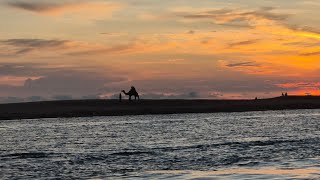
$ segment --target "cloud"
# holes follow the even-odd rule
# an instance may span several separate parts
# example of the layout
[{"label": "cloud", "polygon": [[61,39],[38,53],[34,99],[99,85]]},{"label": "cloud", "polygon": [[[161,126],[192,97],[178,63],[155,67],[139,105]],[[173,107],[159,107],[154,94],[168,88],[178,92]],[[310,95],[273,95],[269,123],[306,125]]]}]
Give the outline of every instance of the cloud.
[{"label": "cloud", "polygon": [[81,99],[100,99],[100,95],[96,94],[94,95],[86,95],[81,97]]},{"label": "cloud", "polygon": [[14,39],[0,40],[0,45],[2,45],[2,49],[0,51],[0,56],[2,52],[3,54],[9,57],[13,57],[25,55],[31,55],[34,57],[50,57],[65,56],[62,58],[79,57],[87,56],[104,55],[121,55],[133,53],[140,53],[145,51],[143,50],[150,50],[154,46],[154,50],[157,50],[161,44],[153,44],[153,45],[144,43],[137,40],[121,44],[113,43],[108,44],[100,43],[90,43],[82,41],[63,40],[57,39],[23,39]]},{"label": "cloud", "polygon": [[9,96],[7,97],[0,97],[0,103],[15,103],[24,102],[25,101],[24,98],[16,97]]},{"label": "cloud", "polygon": [[245,40],[247,41],[243,41],[231,43],[228,45],[231,47],[241,46],[250,45],[254,44],[258,42],[258,40]]},{"label": "cloud", "polygon": [[238,25],[250,27],[254,26],[257,20],[262,19],[270,20],[275,21],[281,21],[286,20],[289,16],[288,14],[284,14],[272,12],[273,8],[263,8],[258,10],[252,11],[242,11],[234,9],[218,9],[206,11],[197,12],[185,13],[178,13],[178,16],[182,17],[186,19],[208,19],[213,21],[214,23],[219,24],[234,25]]},{"label": "cloud", "polygon": [[224,9],[204,10],[193,10],[177,12],[172,13],[177,17],[184,19],[182,20],[195,21],[209,21],[216,25],[228,26],[236,28],[241,27],[245,27],[263,32],[267,35],[271,35],[272,34],[277,35],[299,37],[318,39],[320,39],[319,29],[303,26],[304,27],[290,25],[291,19],[288,18],[293,16],[292,14],[276,12],[274,8],[266,7],[268,8],[261,8],[257,10]]},{"label": "cloud", "polygon": [[[214,97],[211,95],[224,95],[224,97],[229,97],[228,94],[233,93],[235,94],[245,92],[250,92],[250,94],[257,92],[274,92],[282,89],[274,85],[273,81],[266,81],[269,79],[280,79],[282,78],[259,77],[255,75],[248,75],[241,72],[236,72],[232,75],[224,71],[222,74],[211,75],[210,77],[186,78],[182,77],[180,78],[158,79],[134,81],[130,82],[130,84],[134,84],[138,89],[138,91],[149,96],[148,94],[152,94],[170,96],[179,96],[190,97],[190,92],[196,92],[200,98],[205,97]],[[218,93],[210,95],[210,92],[218,92]],[[144,98],[144,95],[140,97]]]},{"label": "cloud", "polygon": [[6,40],[0,41],[1,43],[9,45],[18,47],[31,48],[40,48],[45,47],[49,48],[56,47],[60,47],[64,45],[70,41],[64,40],[55,40],[37,39],[10,39]]},{"label": "cloud", "polygon": [[175,15],[186,20],[197,21],[209,20],[210,21],[217,25],[220,25],[234,27],[245,27],[267,32],[269,34],[274,34],[296,36],[318,39],[320,38],[319,29],[308,27],[293,26],[293,25],[289,23],[289,19],[292,15],[291,14],[275,12],[275,8],[268,7],[266,8],[261,8],[257,10],[250,10],[228,9],[221,9],[194,11],[176,12]]},{"label": "cloud", "polygon": [[223,93],[214,91],[213,92],[209,92],[209,97],[214,98],[221,98],[225,95]]},{"label": "cloud", "polygon": [[[193,92],[181,93],[146,93],[141,95],[142,98],[143,96],[143,99],[196,99],[201,97],[198,92],[191,91]],[[113,97],[117,97],[116,95]]]},{"label": "cloud", "polygon": [[308,48],[313,47],[320,47],[320,42],[316,40],[317,41],[312,42],[311,40],[311,42],[305,41],[299,41],[284,43],[284,45],[293,46]]},{"label": "cloud", "polygon": [[32,12],[37,14],[53,16],[72,15],[72,16],[79,15],[83,17],[87,16],[92,17],[98,17],[105,16],[120,8],[122,5],[118,3],[95,2],[91,1],[56,1],[56,2],[25,0],[9,0],[11,1],[6,1],[6,5],[12,8],[25,11]]},{"label": "cloud", "polygon": [[[281,79],[282,78],[292,78],[301,75],[293,73],[291,74],[287,72],[291,70],[294,72],[299,71],[297,68],[291,67],[285,64],[279,63],[281,64],[276,64],[272,62],[264,61],[263,60],[257,61],[250,58],[248,61],[236,60],[218,60],[218,65],[224,73],[229,73],[233,72],[238,73],[242,73],[259,77],[269,77]],[[233,74],[234,77],[237,74]]]},{"label": "cloud", "polygon": [[254,62],[240,62],[238,63],[227,64],[224,66],[231,67],[255,67],[260,66]]},{"label": "cloud", "polygon": [[320,82],[288,82],[290,83],[285,83],[277,84],[275,85],[287,91],[291,91],[295,94],[300,95],[320,95]]},{"label": "cloud", "polygon": [[72,42],[71,41],[65,40],[56,40],[38,39],[7,39],[9,40],[4,40],[0,41],[1,44],[12,47],[14,48],[11,53],[11,55],[23,55],[28,54],[35,51],[36,50],[54,50],[67,48],[68,44]]},{"label": "cloud", "polygon": [[83,50],[77,51],[77,50],[73,52],[68,53],[68,55],[73,55],[71,56],[80,55],[89,55],[104,54],[108,54],[108,55],[116,53],[127,53],[132,51],[137,47],[133,44],[127,44],[123,45],[116,45],[108,47],[106,46],[98,47],[95,49],[91,48],[87,50]]},{"label": "cloud", "polygon": [[0,63],[0,76],[23,76],[28,75],[30,76],[35,75],[34,72],[34,68],[30,68],[31,64],[25,63],[26,64],[22,63]]},{"label": "cloud", "polygon": [[94,93],[102,92],[107,85],[116,82],[126,81],[128,79],[121,77],[109,75],[109,77],[105,77],[100,74],[92,72],[87,72],[75,71],[69,70],[71,71],[61,71],[54,73],[48,75],[37,79],[27,79],[24,84],[24,88],[28,89],[31,91],[38,91],[45,92],[49,94],[55,94],[83,93],[87,92],[91,94]]},{"label": "cloud", "polygon": [[104,35],[110,37],[117,37],[126,36],[129,34],[127,33],[122,33],[108,32],[103,32],[99,34]]},{"label": "cloud", "polygon": [[[0,40],[0,45],[1,47],[0,54],[3,58],[5,56],[13,58],[20,57],[25,57],[26,55],[40,59],[40,58],[51,58],[49,59],[61,58],[72,59],[76,57],[81,57],[90,56],[95,59],[99,55],[108,56],[112,56],[116,55],[121,56],[132,54],[143,53],[147,53],[158,52],[172,48],[175,43],[169,41],[172,37],[168,35],[160,35],[155,37],[146,35],[148,36],[139,36],[134,40],[130,40],[125,43],[119,44],[116,42],[110,42],[110,44],[100,43],[95,43],[79,41],[64,40],[54,39],[14,39]],[[163,42],[159,39],[169,39],[168,42]],[[182,33],[184,37],[187,34]]]},{"label": "cloud", "polygon": [[72,95],[55,95],[51,97],[53,98],[51,99],[56,100],[72,100],[73,99]]},{"label": "cloud", "polygon": [[315,52],[301,53],[300,52],[300,56],[319,56],[320,55],[320,51],[317,51]]},{"label": "cloud", "polygon": [[30,102],[44,101],[48,100],[47,99],[41,96],[32,96],[25,98],[25,101]]},{"label": "cloud", "polygon": [[[74,99],[72,95],[55,95],[48,97],[39,96],[35,95],[36,96],[24,97],[15,97],[11,96],[5,97],[0,97],[0,103],[13,103],[30,102],[49,101],[56,100],[70,100]],[[100,99],[100,96],[98,95],[85,95],[87,96],[77,97],[75,98],[77,99]]]},{"label": "cloud", "polygon": [[32,79],[37,79],[41,77],[46,74],[48,74],[57,70],[53,68],[45,67],[43,65],[32,63],[0,63],[0,84],[7,85],[19,86],[23,85],[24,81],[29,78]]},{"label": "cloud", "polygon": [[285,88],[315,88],[319,89],[320,85],[320,83],[318,82],[296,82],[292,83],[288,83],[276,84],[278,87]]},{"label": "cloud", "polygon": [[[116,53],[122,53],[136,52],[140,50],[136,44],[132,43],[125,44],[119,45],[115,44],[109,45],[93,43],[89,43],[76,41],[65,40],[53,39],[9,39],[5,40],[0,40],[0,44],[4,45],[2,51],[9,56],[28,55],[32,54],[37,55],[48,55],[52,56],[63,55],[75,56],[84,55],[93,55],[104,54],[108,55]],[[140,47],[143,48],[143,46]]]},{"label": "cloud", "polygon": [[46,2],[42,2],[38,3],[27,1],[11,1],[6,3],[8,4],[6,5],[10,5],[8,6],[13,7],[19,9],[41,13],[50,11],[54,11],[55,10],[63,7],[64,5],[65,4],[50,3]]},{"label": "cloud", "polygon": [[193,30],[191,30],[186,33],[188,34],[193,34],[197,33]]},{"label": "cloud", "polygon": [[303,31],[312,33],[316,34],[320,34],[320,29],[317,29],[313,27],[307,26],[303,26],[301,27],[296,25],[292,25],[287,27],[289,27],[289,28],[295,31]]},{"label": "cloud", "polygon": [[143,21],[158,21],[167,20],[168,17],[164,16],[154,15],[150,13],[143,13],[139,14],[137,18]]},{"label": "cloud", "polygon": [[90,95],[103,93],[113,86],[110,84],[127,82],[127,76],[113,71],[111,69],[100,67],[86,67],[86,68],[74,66],[75,67],[69,66],[63,67],[58,65],[54,65],[19,63],[2,63],[0,66],[0,96],[22,96],[20,97],[39,96],[46,97],[59,94],[71,94],[78,98]]},{"label": "cloud", "polygon": [[[168,92],[153,92],[148,90],[148,92],[143,92],[139,90],[138,91],[141,99],[193,99],[202,98],[199,92],[194,91],[186,92],[178,92],[174,91]],[[111,99],[118,99],[119,97],[119,93],[114,93],[116,94],[110,93],[112,94],[108,94],[104,95],[104,98]],[[122,98],[126,98],[128,97],[124,97]]]}]

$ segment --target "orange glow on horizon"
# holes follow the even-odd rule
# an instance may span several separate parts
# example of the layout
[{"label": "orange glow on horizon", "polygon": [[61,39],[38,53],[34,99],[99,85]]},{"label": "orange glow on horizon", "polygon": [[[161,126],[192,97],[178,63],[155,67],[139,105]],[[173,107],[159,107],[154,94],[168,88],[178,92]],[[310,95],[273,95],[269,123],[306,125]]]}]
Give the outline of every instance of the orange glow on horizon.
[{"label": "orange glow on horizon", "polygon": [[180,170],[174,171],[152,171],[149,173],[163,174],[168,174],[183,175],[183,177],[195,179],[193,178],[199,178],[219,176],[224,176],[241,175],[282,175],[287,176],[293,178],[309,178],[314,176],[315,175],[320,175],[319,171],[320,171],[318,168],[293,169],[284,169],[266,168],[252,169],[239,168],[235,169],[222,169],[215,171],[207,172],[209,171],[178,171]]}]

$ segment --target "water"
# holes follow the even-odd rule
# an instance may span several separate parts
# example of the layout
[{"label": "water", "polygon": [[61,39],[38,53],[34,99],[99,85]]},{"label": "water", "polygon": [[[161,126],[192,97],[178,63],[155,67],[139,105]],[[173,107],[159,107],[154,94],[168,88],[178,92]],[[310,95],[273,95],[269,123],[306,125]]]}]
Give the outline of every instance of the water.
[{"label": "water", "polygon": [[201,114],[159,115],[112,117],[70,118],[4,121],[0,121],[0,179],[133,179],[272,179],[320,179],[320,110],[298,110],[296,111],[279,111],[232,113]]}]

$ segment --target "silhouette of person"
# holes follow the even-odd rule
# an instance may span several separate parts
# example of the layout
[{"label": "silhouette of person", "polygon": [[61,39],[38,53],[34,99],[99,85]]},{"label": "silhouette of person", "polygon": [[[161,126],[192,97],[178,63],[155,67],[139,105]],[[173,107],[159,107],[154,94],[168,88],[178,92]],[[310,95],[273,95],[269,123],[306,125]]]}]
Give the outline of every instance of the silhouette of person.
[{"label": "silhouette of person", "polygon": [[120,92],[119,97],[119,101],[122,102],[122,94]]},{"label": "silhouette of person", "polygon": [[287,91],[285,94],[286,98],[288,95]]}]

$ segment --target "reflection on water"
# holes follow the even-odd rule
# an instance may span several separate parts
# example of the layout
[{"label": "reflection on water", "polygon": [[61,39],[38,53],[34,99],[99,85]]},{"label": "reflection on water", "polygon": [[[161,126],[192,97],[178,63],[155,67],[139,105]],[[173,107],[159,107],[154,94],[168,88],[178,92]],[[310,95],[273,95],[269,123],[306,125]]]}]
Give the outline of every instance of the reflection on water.
[{"label": "reflection on water", "polygon": [[[270,167],[266,168],[260,168],[254,169],[238,168],[222,169],[215,171],[151,171],[144,174],[139,177],[143,179],[148,179],[151,177],[156,179],[159,178],[183,179],[218,179],[216,178],[223,179],[270,179],[311,179],[320,178],[320,168],[293,169],[274,169]],[[132,178],[137,177],[137,175],[131,177],[129,176],[126,178]]]},{"label": "reflection on water", "polygon": [[232,113],[201,114],[158,115],[111,117],[68,118],[28,120],[0,121],[0,179],[124,179],[160,179],[164,178],[177,179],[265,179],[320,178],[319,172],[320,164],[320,110],[299,110],[295,111],[279,111]]}]

